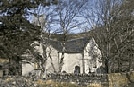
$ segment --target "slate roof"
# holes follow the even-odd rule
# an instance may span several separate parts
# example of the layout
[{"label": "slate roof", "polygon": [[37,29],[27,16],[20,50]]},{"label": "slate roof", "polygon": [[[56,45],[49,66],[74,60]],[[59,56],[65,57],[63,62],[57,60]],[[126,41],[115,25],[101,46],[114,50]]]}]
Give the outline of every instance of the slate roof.
[{"label": "slate roof", "polygon": [[[70,53],[78,53],[83,52],[84,48],[89,41],[89,39],[87,38],[79,38],[81,39],[76,39],[67,41],[65,44],[65,52]],[[63,47],[61,42],[55,41],[50,40],[50,44],[57,50],[60,52],[62,52],[62,49]]]},{"label": "slate roof", "polygon": [[51,45],[53,46],[51,47],[53,47],[60,52],[62,52],[62,46],[61,42],[57,41],[49,40]]}]

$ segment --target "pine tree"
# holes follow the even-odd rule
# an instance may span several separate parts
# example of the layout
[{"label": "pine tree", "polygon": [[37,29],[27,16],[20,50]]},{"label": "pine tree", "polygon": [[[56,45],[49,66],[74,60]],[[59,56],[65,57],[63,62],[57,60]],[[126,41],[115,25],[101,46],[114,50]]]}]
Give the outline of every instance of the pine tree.
[{"label": "pine tree", "polygon": [[[39,40],[40,31],[40,27],[35,26],[30,23],[27,19],[28,16],[31,15],[31,14],[27,11],[31,9],[36,8],[40,5],[44,6],[49,5],[52,3],[56,4],[56,0],[55,0],[52,2],[44,2],[44,0],[1,0],[0,3],[0,58],[6,58],[10,60],[10,66],[9,68],[11,72],[9,73],[15,75],[21,74],[21,63],[22,57],[21,59],[22,54],[27,50],[25,49],[30,49],[30,45],[33,41],[38,40]],[[18,69],[20,70],[17,70]]]}]

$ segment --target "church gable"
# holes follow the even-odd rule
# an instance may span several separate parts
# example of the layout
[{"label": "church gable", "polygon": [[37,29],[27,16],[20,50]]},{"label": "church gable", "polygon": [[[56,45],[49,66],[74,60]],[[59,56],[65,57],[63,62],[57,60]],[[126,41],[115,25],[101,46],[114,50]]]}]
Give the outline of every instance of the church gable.
[{"label": "church gable", "polygon": [[101,67],[102,64],[101,59],[102,55],[101,57],[101,52],[98,47],[98,46],[93,38],[89,41],[89,44],[88,42],[84,49],[84,54],[85,68],[85,72],[87,73],[92,72],[96,72],[97,69]]}]

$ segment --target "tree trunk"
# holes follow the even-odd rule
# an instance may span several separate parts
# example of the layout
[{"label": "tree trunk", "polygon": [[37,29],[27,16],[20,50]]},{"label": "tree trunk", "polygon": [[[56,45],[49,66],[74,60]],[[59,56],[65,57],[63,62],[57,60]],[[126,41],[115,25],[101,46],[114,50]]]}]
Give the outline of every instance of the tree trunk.
[{"label": "tree trunk", "polygon": [[106,73],[109,73],[109,68],[108,59],[106,59],[105,62],[105,67]]}]

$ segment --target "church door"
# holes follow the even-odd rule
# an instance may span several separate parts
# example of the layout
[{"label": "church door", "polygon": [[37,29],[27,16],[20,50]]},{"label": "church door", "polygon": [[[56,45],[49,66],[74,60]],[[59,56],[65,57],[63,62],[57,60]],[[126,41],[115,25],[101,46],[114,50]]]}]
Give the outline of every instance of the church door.
[{"label": "church door", "polygon": [[79,66],[75,66],[74,74],[79,74],[80,72],[80,67]]}]

